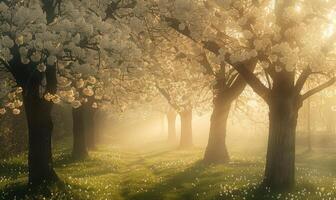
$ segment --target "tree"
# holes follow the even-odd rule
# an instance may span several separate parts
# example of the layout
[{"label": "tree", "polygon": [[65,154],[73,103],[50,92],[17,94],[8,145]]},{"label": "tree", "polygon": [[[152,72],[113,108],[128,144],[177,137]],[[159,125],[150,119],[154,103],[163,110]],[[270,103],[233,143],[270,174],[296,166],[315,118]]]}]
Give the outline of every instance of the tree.
[{"label": "tree", "polygon": [[[58,179],[52,167],[51,148],[51,142],[52,122],[50,114],[52,105],[44,100],[40,95],[42,89],[53,94],[56,90],[56,79],[55,56],[46,50],[43,54],[43,59],[41,54],[32,54],[26,46],[30,45],[34,42],[36,48],[43,40],[43,33],[52,35],[51,31],[47,31],[47,27],[53,20],[56,16],[54,9],[49,7],[50,5],[44,4],[44,8],[38,1],[33,3],[10,1],[3,1],[0,4],[1,15],[0,13],[1,33],[2,42],[1,49],[1,62],[14,78],[17,85],[23,89],[23,102],[27,119],[29,132],[29,154],[28,158],[29,170],[29,183],[36,185],[46,181],[54,181]],[[37,68],[40,62],[49,65],[42,75],[42,73],[38,73]],[[52,10],[45,15],[43,8]],[[43,46],[39,45],[41,51]],[[42,86],[42,80],[44,80],[44,84]],[[34,16],[30,14],[34,12]],[[30,63],[30,55],[32,60]]]},{"label": "tree", "polygon": [[8,77],[8,73],[5,71],[0,73],[0,130],[1,144],[2,148],[0,152],[2,157],[6,157],[20,153],[27,150],[27,146],[26,141],[27,141],[26,126],[24,115],[24,112],[21,112],[22,103],[21,99],[21,95],[22,89],[14,87],[16,84],[10,79]]},{"label": "tree", "polygon": [[[209,81],[209,77],[204,76],[200,67],[197,63],[191,61],[187,58],[175,58],[180,54],[173,52],[172,60],[170,64],[166,63],[155,62],[155,67],[149,69],[155,74],[153,81],[157,89],[167,101],[170,105],[172,109],[180,115],[181,121],[181,128],[180,147],[184,148],[193,146],[192,135],[192,120],[193,110],[198,109],[203,109],[208,101],[210,93],[206,83]],[[169,120],[174,121],[174,116],[172,112]],[[173,129],[174,124],[171,124],[171,129]],[[162,62],[167,62],[163,60]]]},{"label": "tree", "polygon": [[310,132],[312,131],[311,128],[311,117],[310,119],[311,113],[311,98],[308,98],[307,103],[307,140],[308,150],[309,152],[312,151],[312,147],[311,136],[312,133]]},{"label": "tree", "polygon": [[[210,124],[209,139],[207,147],[205,153],[204,157],[204,161],[211,163],[227,163],[229,160],[229,156],[226,145],[226,135],[228,118],[232,104],[244,90],[246,83],[242,77],[233,70],[227,65],[223,63],[220,63],[220,67],[218,71],[213,70],[210,64],[207,59],[205,54],[202,63],[215,77],[216,82],[213,88],[213,111],[211,117]],[[256,66],[253,64],[249,66],[252,71]]]},{"label": "tree", "polygon": [[168,135],[168,141],[173,142],[175,142],[177,140],[176,131],[176,119],[177,115],[175,110],[171,108],[170,107],[167,113]]},{"label": "tree", "polygon": [[[326,1],[248,1],[220,2],[192,3],[177,0],[168,2],[162,0],[166,15],[165,19],[182,27],[182,33],[198,43],[204,48],[214,53],[238,72],[259,96],[269,105],[269,143],[267,152],[264,185],[276,189],[285,189],[290,188],[294,185],[295,163],[295,130],[297,119],[297,114],[304,100],[316,93],[332,85],[335,81],[333,74],[334,64],[328,58],[333,57],[335,35],[333,31],[334,2]],[[301,94],[304,85],[308,78],[326,71],[331,77],[327,75],[325,82],[313,89]],[[265,78],[261,79],[251,71],[251,66],[256,64],[264,69]],[[180,12],[181,7],[185,12]],[[308,30],[318,30],[313,32]],[[209,31],[204,32],[205,28]]]},{"label": "tree", "polygon": [[[179,20],[177,16],[187,17],[189,21],[191,16],[198,20],[208,20],[207,12],[199,12],[201,9],[189,10],[188,6],[195,7],[191,1],[173,1],[169,2],[165,1],[161,1],[157,2],[149,2],[137,6],[145,13],[150,13],[154,16],[149,16],[145,14],[145,18],[160,18],[162,19],[160,24],[150,28],[154,30],[150,37],[156,39],[159,35],[171,41],[170,48],[181,49],[177,56],[183,56],[193,60],[203,67],[203,73],[207,76],[212,76],[215,80],[210,82],[209,87],[212,87],[213,93],[213,113],[211,119],[208,145],[205,153],[204,160],[209,163],[225,163],[229,161],[229,157],[226,146],[226,127],[228,115],[233,102],[242,92],[246,85],[246,83],[242,77],[229,65],[214,56],[219,54],[218,49],[208,52],[204,51],[203,45],[198,42],[194,37],[198,33],[190,31],[190,25]],[[249,67],[253,71],[257,63],[251,63]],[[187,43],[179,38],[183,35],[187,37]],[[178,10],[180,6],[192,12],[186,12],[183,10]],[[206,30],[206,27],[198,27],[197,31]],[[204,35],[208,33],[205,31],[201,31]],[[206,26],[206,23],[202,22],[202,26]],[[144,24],[148,27],[148,22]],[[152,14],[153,10],[157,11]]]},{"label": "tree", "polygon": [[72,155],[74,159],[79,159],[86,158],[88,155],[88,151],[86,143],[85,131],[84,128],[85,124],[83,107],[78,107],[80,108],[73,108],[72,110],[73,124],[73,146]]},{"label": "tree", "polygon": [[[56,94],[58,85],[62,85],[66,89],[63,98],[74,106],[78,106],[82,103],[75,98],[76,88],[69,88],[66,84],[70,83],[68,79],[80,79],[82,71],[86,71],[105,64],[126,67],[131,64],[130,59],[123,59],[133,50],[133,60],[137,59],[138,51],[129,39],[129,35],[124,33],[129,33],[128,29],[115,20],[104,21],[91,7],[100,3],[100,1],[43,1],[36,0],[32,1],[1,1],[0,6],[0,18],[1,28],[0,35],[1,39],[0,52],[1,67],[5,68],[11,75],[17,84],[23,91],[23,103],[25,107],[29,131],[29,154],[28,158],[29,172],[29,184],[39,185],[45,181],[54,183],[58,178],[52,167],[51,138],[53,123],[50,115],[53,103],[60,103],[61,95]],[[120,60],[126,60],[122,64]],[[72,74],[73,70],[77,73]],[[13,109],[17,112],[17,108]]]},{"label": "tree", "polygon": [[325,108],[324,106],[323,112],[325,117],[327,132],[327,134],[334,135],[335,135],[336,131],[336,126],[335,122],[336,118],[336,107],[335,103],[336,97],[335,87],[332,87],[325,91],[323,94],[325,101]]}]

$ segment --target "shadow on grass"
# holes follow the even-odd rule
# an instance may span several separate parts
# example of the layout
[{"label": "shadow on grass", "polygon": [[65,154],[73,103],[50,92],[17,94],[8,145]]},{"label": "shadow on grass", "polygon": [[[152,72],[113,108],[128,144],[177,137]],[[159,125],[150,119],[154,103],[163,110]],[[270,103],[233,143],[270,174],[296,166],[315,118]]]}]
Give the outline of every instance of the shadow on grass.
[{"label": "shadow on grass", "polygon": [[158,152],[154,152],[148,153],[139,157],[139,155],[134,155],[135,158],[138,158],[128,164],[129,166],[138,165],[144,164],[146,161],[154,158],[159,158],[165,154],[166,154],[173,151],[175,149],[171,149],[167,150],[163,150]]},{"label": "shadow on grass", "polygon": [[[220,165],[210,165],[200,161],[199,161],[183,171],[172,176],[162,182],[160,182],[151,187],[147,188],[143,191],[138,193],[133,193],[126,187],[123,188],[122,195],[126,200],[153,200],[176,199],[190,200],[197,199],[210,199],[217,200],[221,199],[226,200],[235,199],[258,200],[268,200],[272,197],[279,194],[281,195],[280,192],[271,192],[261,185],[256,184],[256,185],[250,187],[243,185],[232,185],[232,187],[237,187],[237,189],[232,189],[225,192],[218,186],[222,184],[225,185],[235,182],[233,180],[240,177],[240,169],[252,168],[256,169],[263,164],[258,162],[240,161],[231,162],[230,164]],[[232,170],[235,170],[234,176],[227,176],[227,173],[232,174]],[[253,183],[257,183],[261,180],[254,180]],[[128,182],[124,182],[126,186],[130,180]]]},{"label": "shadow on grass", "polygon": [[0,200],[19,199],[62,199],[66,200],[70,199],[81,200],[86,199],[81,197],[74,192],[75,190],[80,191],[84,191],[84,190],[88,191],[88,189],[77,185],[70,185],[64,182],[60,181],[59,182],[38,187],[32,187],[25,182],[19,182],[11,184],[6,186],[0,190]]},{"label": "shadow on grass", "polygon": [[264,165],[264,163],[260,161],[249,161],[243,160],[245,161],[241,160],[233,160],[235,161],[230,161],[229,164],[227,164],[225,165],[233,168],[239,167],[240,168],[246,168],[259,166],[257,167],[263,167]]},{"label": "shadow on grass", "polygon": [[22,163],[16,162],[1,162],[0,165],[0,177],[4,177],[8,178],[15,179],[24,174],[28,172],[27,166]]},{"label": "shadow on grass", "polygon": [[121,169],[120,165],[117,161],[113,160],[109,160],[101,159],[100,157],[90,156],[80,159],[73,158],[71,154],[64,154],[61,156],[56,157],[54,161],[54,165],[55,169],[61,171],[62,175],[69,176],[76,178],[83,178],[96,177],[104,175],[112,175],[120,173],[120,169]]},{"label": "shadow on grass", "polygon": [[335,160],[336,153],[334,150],[330,151],[329,149],[321,149],[316,148],[311,151],[304,151],[296,156],[296,166],[298,167],[302,167],[310,169],[316,169],[320,172],[325,174],[329,176],[330,172],[333,176],[336,176],[336,158]]},{"label": "shadow on grass", "polygon": [[71,153],[65,153],[63,154],[55,157],[53,163],[54,167],[58,168],[65,167],[70,166],[68,165],[82,163],[82,164],[89,163],[93,163],[98,164],[101,162],[103,162],[104,161],[96,158],[90,157],[90,155],[87,156],[82,158],[74,158]]},{"label": "shadow on grass", "polygon": [[74,159],[72,155],[69,153],[67,154],[65,154],[61,156],[59,156],[55,158],[54,157],[54,161],[53,163],[55,167],[63,167],[67,165],[71,164],[75,162],[84,161],[85,159],[80,160],[78,159]]},{"label": "shadow on grass", "polygon": [[[209,166],[198,160],[194,165],[193,165],[182,172],[176,174],[172,177],[167,180],[167,181],[159,183],[148,189],[144,192],[142,192],[135,194],[131,194],[129,190],[126,188],[123,189],[122,192],[123,197],[127,200],[158,200],[165,199],[166,194],[173,191],[177,188],[182,188],[184,183],[191,182],[195,180],[196,178],[200,176],[200,172],[203,172]],[[181,195],[181,199],[192,199],[193,193],[189,191],[184,189]]]}]

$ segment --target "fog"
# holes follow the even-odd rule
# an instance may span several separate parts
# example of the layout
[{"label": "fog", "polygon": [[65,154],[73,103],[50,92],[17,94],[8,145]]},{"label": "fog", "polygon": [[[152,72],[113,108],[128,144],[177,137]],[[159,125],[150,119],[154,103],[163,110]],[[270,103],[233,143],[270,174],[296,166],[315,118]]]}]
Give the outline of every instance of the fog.
[{"label": "fog", "polygon": [[0,200],[41,200],[286,200],[336,200],[336,0],[0,0]]}]

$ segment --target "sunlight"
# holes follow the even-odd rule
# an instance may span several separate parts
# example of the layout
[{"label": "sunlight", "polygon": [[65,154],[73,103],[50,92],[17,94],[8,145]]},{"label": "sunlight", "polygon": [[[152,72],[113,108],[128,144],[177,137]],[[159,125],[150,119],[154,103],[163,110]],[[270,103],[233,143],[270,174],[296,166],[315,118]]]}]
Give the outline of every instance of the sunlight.
[{"label": "sunlight", "polygon": [[301,6],[298,2],[294,7],[294,10],[299,13],[302,11],[302,4]]},{"label": "sunlight", "polygon": [[322,35],[324,39],[328,39],[329,38],[333,35],[335,30],[334,29],[334,25],[330,24],[329,24],[325,30],[323,31]]},{"label": "sunlight", "polygon": [[267,6],[264,8],[266,13],[268,14],[272,12],[273,11],[274,11],[276,3],[275,0],[271,0],[268,5],[269,6]]},{"label": "sunlight", "polygon": [[327,15],[327,16],[329,20],[333,23],[336,23],[336,11],[335,10],[331,12]]},{"label": "sunlight", "polygon": [[336,0],[63,0],[0,0],[0,200],[22,199],[85,200],[298,200],[336,199]]}]

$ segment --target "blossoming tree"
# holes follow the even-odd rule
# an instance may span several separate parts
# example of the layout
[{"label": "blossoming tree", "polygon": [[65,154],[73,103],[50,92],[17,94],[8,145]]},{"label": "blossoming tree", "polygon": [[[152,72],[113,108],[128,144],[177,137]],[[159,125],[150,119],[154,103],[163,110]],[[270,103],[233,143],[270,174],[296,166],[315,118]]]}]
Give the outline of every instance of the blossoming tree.
[{"label": "blossoming tree", "polygon": [[[148,27],[155,27],[153,33],[150,38],[155,38],[159,33],[175,43],[174,44],[170,44],[171,48],[183,49],[184,43],[188,43],[188,48],[176,53],[178,57],[187,57],[203,67],[203,74],[207,76],[213,77],[211,81],[208,81],[208,86],[212,87],[213,99],[213,111],[210,123],[210,129],[208,145],[205,153],[204,160],[209,163],[225,163],[229,161],[229,157],[226,145],[226,129],[229,112],[233,103],[245,88],[246,84],[242,76],[237,73],[231,66],[221,60],[221,57],[216,57],[219,53],[218,49],[214,52],[207,51],[194,37],[196,32],[191,32],[189,27],[177,17],[181,16],[190,15],[190,13],[183,11],[185,9],[189,11],[189,6],[194,7],[192,1],[180,1],[176,2],[158,1],[147,1],[137,5],[137,6],[145,15],[142,17],[152,19],[154,25]],[[209,19],[206,12],[199,13],[197,9],[197,16],[192,15],[195,20],[204,20]],[[186,36],[189,40],[188,42],[178,39],[182,35],[176,36],[176,32]],[[256,67],[256,63],[252,63],[248,67],[252,70]],[[157,19],[162,19],[158,24]],[[202,22],[204,26],[206,25],[206,22]],[[205,34],[208,33],[201,31]]]},{"label": "blossoming tree", "polygon": [[[122,28],[115,20],[105,22],[94,10],[90,9],[92,5],[100,5],[100,1],[44,1],[34,0],[32,1],[1,1],[0,6],[0,35],[1,39],[0,48],[0,56],[1,66],[11,74],[18,87],[17,94],[22,91],[22,95],[29,128],[29,154],[28,158],[29,170],[29,184],[38,185],[45,181],[54,181],[58,179],[52,167],[51,142],[51,134],[53,127],[51,116],[52,103],[60,103],[63,98],[77,108],[82,103],[74,96],[78,88],[89,96],[93,93],[92,86],[81,88],[70,87],[71,83],[70,79],[80,79],[83,70],[94,68],[104,65],[114,66],[121,65],[120,60],[124,60],[133,48],[127,33],[127,27]],[[18,112],[19,100],[7,106],[14,112]],[[57,86],[62,86],[59,94],[57,94]],[[127,66],[130,62],[125,61],[122,66]],[[2,113],[7,110],[1,108]]]},{"label": "blossoming tree", "polygon": [[[259,1],[242,1],[177,1],[162,1],[161,7],[164,11],[163,17],[170,24],[178,27],[181,33],[195,41],[204,48],[217,55],[224,62],[236,70],[253,89],[269,106],[269,137],[264,180],[265,185],[276,189],[289,188],[294,185],[295,163],[295,131],[298,111],[305,99],[331,85],[335,82],[333,57],[335,52],[334,48],[335,40],[335,2],[326,0],[308,1],[271,0]],[[303,87],[308,79],[313,76],[320,76],[321,84],[308,91],[303,91]],[[253,65],[263,68],[264,78],[259,77],[251,71]]]}]

